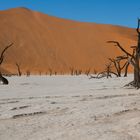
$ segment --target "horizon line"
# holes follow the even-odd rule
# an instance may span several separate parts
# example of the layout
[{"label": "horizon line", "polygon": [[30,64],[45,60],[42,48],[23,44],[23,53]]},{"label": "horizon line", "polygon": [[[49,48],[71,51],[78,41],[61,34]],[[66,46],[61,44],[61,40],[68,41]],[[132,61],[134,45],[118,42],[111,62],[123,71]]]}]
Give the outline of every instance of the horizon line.
[{"label": "horizon line", "polygon": [[40,13],[46,15],[57,18],[71,21],[76,22],[85,23],[89,23],[93,24],[91,23],[95,24],[106,25],[110,25],[122,27],[135,29],[138,27],[132,27],[125,25],[118,24],[106,23],[97,22],[95,21],[96,22],[90,21],[77,20],[75,19],[69,18],[53,15],[55,14],[49,14],[42,11],[37,10],[29,8],[30,7],[18,6],[16,7],[7,8],[3,9],[0,9],[0,11],[6,11],[14,9],[25,9],[31,11]]}]

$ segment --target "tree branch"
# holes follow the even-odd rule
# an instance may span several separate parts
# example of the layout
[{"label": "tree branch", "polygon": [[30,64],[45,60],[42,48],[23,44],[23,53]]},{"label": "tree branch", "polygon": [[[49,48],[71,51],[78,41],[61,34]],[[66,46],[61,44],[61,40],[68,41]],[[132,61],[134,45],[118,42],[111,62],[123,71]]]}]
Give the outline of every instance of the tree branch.
[{"label": "tree branch", "polygon": [[117,76],[118,78],[118,74],[114,73],[116,72],[111,71],[109,72]]},{"label": "tree branch", "polygon": [[125,62],[125,64],[121,67],[121,71],[126,65],[130,62]]},{"label": "tree branch", "polygon": [[1,65],[4,59],[4,54],[7,49],[13,45],[13,43],[11,43],[11,44],[5,47],[1,54],[0,59],[0,65]]},{"label": "tree branch", "polygon": [[131,57],[134,57],[122,47],[119,42],[115,41],[107,41],[107,43],[112,43],[117,44],[115,46],[119,47],[125,54]]},{"label": "tree branch", "polygon": [[122,61],[120,60],[128,59],[128,56],[117,56],[116,59],[116,61]]},{"label": "tree branch", "polygon": [[131,59],[133,58],[129,58],[128,61],[133,67],[136,67],[136,63]]}]

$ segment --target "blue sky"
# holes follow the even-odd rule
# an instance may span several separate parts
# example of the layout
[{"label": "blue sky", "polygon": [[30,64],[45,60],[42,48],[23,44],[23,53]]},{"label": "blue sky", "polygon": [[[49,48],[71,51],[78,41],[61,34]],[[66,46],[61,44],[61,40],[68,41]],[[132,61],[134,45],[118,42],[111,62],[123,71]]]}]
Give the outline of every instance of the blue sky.
[{"label": "blue sky", "polygon": [[108,24],[113,24],[118,25],[131,27],[135,28],[137,25],[137,18],[140,17],[140,0],[0,0],[0,10],[3,10],[11,8],[20,7],[24,7],[41,12],[45,13],[49,15],[55,16],[63,18],[75,20],[85,22],[92,22]]}]

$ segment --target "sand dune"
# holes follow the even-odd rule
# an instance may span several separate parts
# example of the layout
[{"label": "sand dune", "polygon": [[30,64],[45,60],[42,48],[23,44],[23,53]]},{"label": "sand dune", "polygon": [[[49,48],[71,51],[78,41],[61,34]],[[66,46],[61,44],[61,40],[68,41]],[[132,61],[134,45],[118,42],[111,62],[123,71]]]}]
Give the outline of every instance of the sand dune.
[{"label": "sand dune", "polygon": [[13,41],[14,46],[7,51],[6,58],[3,65],[3,68],[11,72],[16,72],[16,68],[15,64],[16,62],[20,64],[21,68],[24,72],[28,70],[32,73],[40,73],[38,72],[46,73],[52,68],[53,72],[64,73],[70,73],[70,68],[85,71],[91,67],[91,71],[97,70],[98,71],[104,68],[104,63],[105,65],[107,57],[113,57],[121,53],[118,49],[113,46],[106,43],[106,41],[111,40],[118,40],[128,51],[130,45],[136,45],[136,41],[137,37],[134,29],[124,27],[109,25],[105,25],[93,23],[84,23],[68,20],[58,18],[54,17],[24,8],[17,8],[4,11],[0,11],[0,50]]}]

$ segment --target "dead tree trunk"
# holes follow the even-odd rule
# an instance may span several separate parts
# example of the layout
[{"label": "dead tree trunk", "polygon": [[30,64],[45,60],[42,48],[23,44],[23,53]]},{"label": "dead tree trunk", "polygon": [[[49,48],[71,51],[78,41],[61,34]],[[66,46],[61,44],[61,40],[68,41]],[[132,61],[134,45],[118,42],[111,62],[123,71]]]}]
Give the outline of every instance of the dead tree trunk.
[{"label": "dead tree trunk", "polygon": [[128,69],[128,68],[130,64],[127,62],[126,63],[125,70],[124,77],[127,77]]},{"label": "dead tree trunk", "polygon": [[[13,44],[12,42],[11,44],[5,47],[1,53],[0,58],[0,68],[2,64],[4,59],[4,54],[8,48],[10,48]],[[9,83],[7,79],[2,76],[1,69],[0,70],[0,83],[7,85]]]},{"label": "dead tree trunk", "polygon": [[70,71],[71,75],[74,75],[74,68],[72,67],[70,67]]},{"label": "dead tree trunk", "polygon": [[18,72],[18,76],[21,76],[22,74],[20,68],[20,66],[17,62],[16,64]]},{"label": "dead tree trunk", "polygon": [[107,80],[110,76],[111,78],[110,70],[111,72],[111,63],[107,65],[106,66],[106,72],[107,76],[106,74]]},{"label": "dead tree trunk", "polygon": [[49,73],[51,77],[52,74],[52,70],[53,69],[49,68]]},{"label": "dead tree trunk", "polygon": [[114,64],[118,77],[121,77],[121,72],[120,61],[113,59],[109,58],[110,61]]},{"label": "dead tree trunk", "polygon": [[[86,70],[85,73],[87,76],[90,74],[91,68],[90,68]],[[94,74],[98,74],[97,73],[94,68]]]},{"label": "dead tree trunk", "polygon": [[139,64],[140,50],[140,33],[139,29],[140,23],[140,19],[138,19],[138,26],[136,30],[137,30],[138,36],[138,41],[136,51],[136,55],[134,59],[135,63],[134,68],[134,83],[135,87],[140,88],[140,71]]}]

